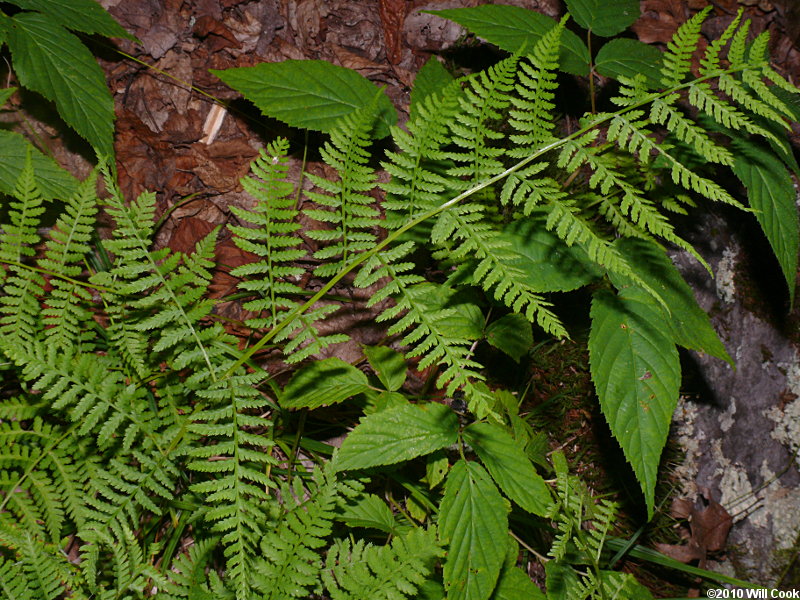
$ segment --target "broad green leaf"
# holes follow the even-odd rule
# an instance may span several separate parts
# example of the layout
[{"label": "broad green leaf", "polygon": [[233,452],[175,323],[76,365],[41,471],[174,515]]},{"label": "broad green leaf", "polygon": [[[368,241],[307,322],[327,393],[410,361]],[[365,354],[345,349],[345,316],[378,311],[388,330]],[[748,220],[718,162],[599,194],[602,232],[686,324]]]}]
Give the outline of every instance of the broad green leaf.
[{"label": "broad green leaf", "polygon": [[363,409],[365,414],[369,414],[381,411],[398,406],[409,404],[409,400],[401,393],[388,391],[378,392],[371,390],[365,394],[368,399],[367,403]]},{"label": "broad green leaf", "polygon": [[[487,4],[475,7],[449,9],[434,11],[425,11],[456,22],[487,41],[509,52],[517,52],[524,48],[530,50],[540,38],[558,23],[552,18],[534,11],[515,6]],[[577,75],[587,75],[590,58],[588,49],[581,39],[570,31],[564,30],[561,37],[560,70]]]},{"label": "broad green leaf", "polygon": [[545,565],[547,596],[548,600],[571,600],[575,598],[581,598],[585,597],[582,587],[575,571],[571,566],[563,564],[554,560],[550,560]]},{"label": "broad green leaf", "polygon": [[531,324],[525,317],[516,313],[512,313],[504,316],[490,324],[486,330],[486,339],[492,345],[505,353],[517,362],[526,354],[533,344],[533,337]]},{"label": "broad green leaf", "polygon": [[354,500],[346,503],[336,518],[351,527],[374,528],[393,535],[401,535],[408,526],[398,526],[393,513],[384,500],[374,494],[362,494]]},{"label": "broad green leaf", "polygon": [[100,155],[113,156],[113,127],[114,117],[113,100],[106,86],[104,74],[87,48],[71,33],[42,14],[31,12],[23,12],[14,16],[8,34],[8,44],[11,51],[15,71],[22,85],[41,94],[46,98],[54,102],[59,113],[66,123],[91,144]]},{"label": "broad green leaf", "polygon": [[446,308],[455,310],[453,314],[438,321],[438,327],[450,337],[474,340],[483,338],[484,317],[481,309],[475,304],[469,301],[467,293],[447,286],[430,283],[423,283],[413,287],[414,298],[418,303],[424,306],[431,312],[439,311]]},{"label": "broad green leaf", "polygon": [[442,449],[431,454],[426,457],[426,473],[425,480],[431,490],[443,481],[449,469],[449,462],[446,454]]},{"label": "broad green leaf", "polygon": [[661,52],[655,47],[636,40],[624,38],[618,38],[610,41],[601,48],[595,59],[595,69],[602,76],[617,79],[621,76],[631,78],[640,73],[644,75],[650,88],[655,90],[660,86]]},{"label": "broad green leaf", "polygon": [[399,390],[405,382],[408,368],[406,364],[404,356],[400,353],[386,346],[365,346],[363,349],[368,361],[387,390],[392,391]]},{"label": "broad green leaf", "polygon": [[511,248],[521,257],[512,263],[525,274],[525,283],[538,292],[569,291],[579,288],[602,275],[601,271],[589,258],[586,252],[577,244],[570,247],[554,234],[547,230],[545,226],[546,218],[532,217],[516,220],[505,227],[500,237],[511,244]]},{"label": "broad green leaf", "polygon": [[577,23],[594,34],[603,37],[608,37],[618,34],[635,22],[640,15],[639,0],[566,0],[567,9]]},{"label": "broad green leaf", "polygon": [[416,600],[444,600],[445,596],[444,587],[440,581],[433,579],[427,579],[417,591]]},{"label": "broad green leaf", "polygon": [[89,34],[98,34],[109,37],[125,38],[138,41],[134,36],[129,33],[99,4],[98,0],[8,0],[12,3],[24,9],[40,11],[53,21],[64,27]]},{"label": "broad green leaf", "polygon": [[643,489],[649,517],[653,515],[654,495],[658,465],[667,437],[672,416],[677,404],[681,375],[679,358],[663,308],[646,292],[639,288],[630,287],[623,289],[618,297],[603,289],[596,293],[592,302],[589,344],[591,373],[599,398],[601,409],[614,436],[618,440]]},{"label": "broad green leaf", "polygon": [[[615,246],[638,276],[660,295],[670,310],[668,321],[674,341],[679,345],[689,349],[700,351],[726,361],[733,366],[733,362],[712,325],[707,313],[698,305],[693,292],[663,250],[652,241],[630,238],[621,238],[615,242]],[[631,283],[621,281],[618,276],[612,275],[612,279],[620,288]]]},{"label": "broad green leaf", "polygon": [[794,299],[798,262],[798,248],[800,244],[800,234],[796,202],[797,194],[790,176],[782,162],[772,154],[752,142],[738,138],[734,140],[735,156],[733,171],[747,189],[749,201],[781,267],[788,286],[792,304]]},{"label": "broad green leaf", "polygon": [[18,133],[0,130],[0,192],[9,194],[13,192],[20,175],[25,166],[27,153],[30,148],[33,169],[38,188],[43,197],[48,200],[57,199],[66,200],[76,193],[78,186],[78,181],[71,174],[61,167],[51,158],[43,154]]},{"label": "broad green leaf", "polygon": [[296,372],[285,388],[281,404],[285,408],[291,409],[306,408],[314,409],[323,406],[332,405],[370,389],[366,375],[355,367],[337,358],[333,357],[312,363]]},{"label": "broad green leaf", "polygon": [[470,445],[486,467],[494,479],[507,496],[528,512],[541,516],[546,516],[552,507],[552,498],[548,486],[536,471],[522,448],[505,429],[498,425],[490,423],[475,423],[465,429],[463,435],[466,442]]},{"label": "broad green leaf", "polygon": [[266,115],[280,120],[294,127],[330,132],[341,118],[357,110],[370,107],[377,94],[376,114],[377,123],[374,135],[377,140],[388,135],[390,126],[397,122],[396,111],[387,96],[368,80],[355,71],[334,65],[323,60],[287,60],[279,63],[262,63],[253,66],[210,71],[231,87],[240,92],[247,99],[252,102]]},{"label": "broad green leaf", "polygon": [[347,437],[341,447],[335,462],[336,470],[358,469],[398,463],[428,454],[455,443],[458,430],[458,419],[455,413],[447,406],[435,403],[422,405],[408,405],[391,408],[364,417]]},{"label": "broad green leaf", "polygon": [[530,322],[520,314],[513,313],[501,317],[486,328],[486,341],[499,350],[503,351],[517,362],[530,350],[533,343],[533,333]]},{"label": "broad green leaf", "polygon": [[455,79],[440,62],[435,56],[431,56],[416,75],[410,101],[410,119],[415,118],[419,106],[427,97],[440,91]]},{"label": "broad green leaf", "polygon": [[497,586],[491,598],[493,600],[547,600],[545,594],[531,581],[530,577],[517,567],[503,569],[499,578]]},{"label": "broad green leaf", "polygon": [[484,469],[477,462],[468,462],[462,459],[453,466],[447,478],[439,515],[439,533],[441,541],[449,546],[443,569],[448,600],[487,600],[495,588],[506,553],[508,534],[507,507],[501,495]]}]

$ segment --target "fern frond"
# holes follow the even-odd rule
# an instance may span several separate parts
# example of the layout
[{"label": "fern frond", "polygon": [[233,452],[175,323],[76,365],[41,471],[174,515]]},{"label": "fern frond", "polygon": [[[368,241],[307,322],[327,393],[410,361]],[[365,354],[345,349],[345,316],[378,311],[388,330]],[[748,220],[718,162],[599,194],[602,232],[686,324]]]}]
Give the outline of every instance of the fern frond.
[{"label": "fern frond", "polygon": [[698,45],[701,25],[712,8],[707,7],[696,14],[680,26],[667,46],[667,51],[662,55],[661,81],[665,88],[677,87],[691,71],[691,58]]},{"label": "fern frond", "polygon": [[276,325],[280,314],[296,306],[296,301],[288,296],[302,291],[292,280],[303,274],[305,269],[291,264],[306,255],[304,250],[297,248],[303,241],[296,233],[301,227],[296,221],[298,212],[294,207],[294,199],[290,197],[293,189],[292,184],[286,181],[288,140],[279,139],[267,146],[250,167],[254,177],[247,177],[241,180],[244,190],[258,201],[253,211],[231,206],[231,210],[239,219],[257,227],[227,226],[233,234],[233,242],[242,250],[256,254],[261,260],[239,266],[230,271],[232,276],[244,279],[238,285],[239,289],[258,294],[257,298],[243,304],[245,309],[259,313],[267,312],[268,316],[248,320],[247,325],[254,329],[270,328]]},{"label": "fern frond", "polygon": [[198,445],[187,451],[190,458],[189,468],[207,478],[192,485],[191,490],[202,495],[208,508],[206,518],[212,523],[213,529],[221,534],[227,560],[228,576],[239,599],[249,599],[253,563],[269,510],[274,502],[267,491],[276,485],[263,470],[278,463],[271,453],[274,442],[262,432],[271,430],[271,423],[266,417],[257,415],[267,406],[267,400],[253,387],[263,376],[259,374],[247,375],[237,374],[226,378],[220,377],[205,390],[198,390],[197,394],[209,406],[193,414],[192,432],[208,441],[205,445]]},{"label": "fern frond", "polygon": [[167,571],[170,580],[160,589],[158,598],[162,600],[213,600],[221,596],[213,595],[206,584],[207,578],[205,571],[211,558],[211,554],[219,542],[218,538],[213,537],[200,540],[195,540],[194,544],[190,547],[187,554],[178,555]]},{"label": "fern frond", "polygon": [[465,203],[453,207],[443,212],[437,220],[431,233],[431,241],[444,248],[434,253],[433,257],[458,262],[474,259],[478,261],[472,273],[472,282],[487,291],[515,312],[525,315],[532,322],[536,322],[547,332],[557,337],[567,337],[567,333],[557,316],[550,310],[551,304],[529,287],[523,272],[513,264],[517,256],[511,249],[510,244],[499,236],[483,213],[483,207],[476,203]]},{"label": "fern frond", "polygon": [[510,94],[513,90],[519,56],[512,55],[487,70],[467,78],[464,92],[459,98],[460,111],[456,112],[450,126],[451,130],[451,142],[459,149],[446,155],[456,164],[445,172],[449,175],[448,186],[453,192],[460,193],[470,188],[476,183],[495,176],[503,170],[504,166],[501,159],[506,151],[497,144],[505,138],[504,134],[490,127],[503,118],[505,110],[511,103]]},{"label": "fern frond", "polygon": [[462,93],[460,81],[454,81],[439,93],[428,96],[418,107],[416,116],[406,124],[407,131],[395,126],[391,130],[394,143],[398,151],[386,151],[387,160],[380,164],[393,178],[380,186],[387,194],[383,203],[386,214],[384,225],[389,230],[397,229],[420,212],[441,204],[446,199],[445,194],[448,189],[448,178],[441,172],[450,154],[442,148],[450,143],[450,125],[459,108],[459,97]]},{"label": "fern frond", "polygon": [[260,556],[255,566],[254,587],[260,591],[264,600],[291,598],[306,598],[318,585],[322,564],[320,552],[331,532],[340,484],[330,468],[323,472],[317,468],[313,474],[314,483],[307,494],[299,477],[293,480],[294,485],[282,484],[279,495],[286,511],[280,518],[278,526],[265,534],[260,543]]},{"label": "fern frond", "polygon": [[87,469],[92,462],[74,442],[71,436],[72,430],[62,430],[37,418],[24,426],[18,422],[8,422],[0,424],[0,488],[4,497],[0,507],[10,511],[26,529],[43,537],[42,523],[50,540],[55,542],[62,537],[67,515],[79,528],[83,522],[83,507],[86,495]]},{"label": "fern frond", "polygon": [[7,271],[0,269],[0,281],[3,285],[0,296],[0,338],[3,344],[18,343],[27,343],[35,339],[41,329],[41,308],[39,299],[44,293],[45,281],[39,273],[24,268],[20,263],[35,254],[34,245],[41,241],[37,230],[41,216],[44,212],[43,199],[36,185],[30,154],[16,184],[8,215],[10,222],[3,225],[0,231],[0,264],[5,262],[8,266]]},{"label": "fern frond", "polygon": [[54,544],[48,543],[28,531],[20,529],[17,524],[10,523],[7,518],[0,518],[0,546],[15,553],[23,575],[22,580],[25,584],[23,596],[27,593],[37,600],[52,600],[63,595],[79,598],[87,598],[80,591],[78,585],[81,581],[80,573],[76,567],[70,563],[65,554]]},{"label": "fern frond", "polygon": [[566,22],[566,17],[537,41],[532,51],[518,64],[517,81],[515,87],[518,97],[511,97],[512,108],[509,112],[509,124],[520,133],[509,135],[509,140],[518,146],[509,149],[508,156],[516,158],[522,158],[555,139],[553,133],[556,121],[552,112],[555,108],[555,91],[558,87],[557,76],[560,40]]},{"label": "fern frond", "polygon": [[21,600],[38,600],[38,596],[35,596],[33,586],[25,574],[20,563],[10,560],[6,560],[0,557],[0,597],[8,599]]},{"label": "fern frond", "polygon": [[306,231],[308,237],[323,243],[323,247],[314,253],[314,257],[324,262],[315,269],[315,274],[321,277],[331,277],[354,255],[374,247],[376,236],[372,231],[380,214],[373,205],[375,201],[368,193],[376,186],[375,172],[368,165],[371,155],[369,148],[371,141],[370,135],[375,125],[375,113],[368,108],[347,115],[338,126],[333,129],[330,139],[321,150],[323,160],[338,172],[338,180],[333,181],[309,173],[305,176],[325,193],[307,192],[308,198],[325,208],[304,210],[305,214],[319,222],[331,224],[332,229],[317,229]]},{"label": "fern frond", "polygon": [[346,334],[337,332],[326,334],[320,333],[320,324],[329,316],[342,308],[337,304],[328,304],[319,306],[297,316],[293,322],[276,336],[275,340],[279,342],[289,340],[283,348],[284,360],[290,364],[294,364],[320,353],[330,346],[346,342],[351,338]]},{"label": "fern frond", "polygon": [[[664,126],[681,141],[693,148],[696,153],[707,161],[729,166],[733,165],[733,154],[726,148],[714,142],[702,127],[685,115],[668,101],[659,99],[652,103],[650,114],[650,118],[653,122]],[[617,123],[624,123],[631,135],[631,140],[640,140],[642,151],[639,156],[639,160],[645,162],[643,153],[646,149],[648,157],[652,151],[659,152],[659,148],[652,137],[652,133],[643,127],[643,123],[637,123],[631,119],[630,115],[617,115],[612,121],[612,127]],[[619,142],[619,137],[614,136],[609,129],[609,140],[613,139]],[[632,154],[632,149],[622,146]]]},{"label": "fern frond", "polygon": [[[707,161],[729,166],[733,165],[733,156],[730,151],[714,142],[704,129],[688,118],[677,108],[672,104],[677,95],[673,95],[669,98],[656,100],[651,106],[650,117],[653,122],[664,126],[680,140],[693,148],[698,155]],[[699,109],[711,115],[717,122],[724,121],[730,123],[733,128],[747,127],[746,120],[739,119],[745,117],[727,104],[721,101],[716,97],[708,84],[699,83],[691,85],[689,93],[690,102]],[[657,144],[652,147],[657,150]]]},{"label": "fern frond", "polygon": [[[45,255],[39,262],[38,266],[56,274],[76,278],[84,271],[81,263],[90,250],[90,241],[98,208],[96,194],[97,173],[93,172],[87,179],[80,183],[77,192],[66,204],[47,241]],[[86,288],[74,282],[54,276],[51,280],[52,289],[46,298],[47,306],[43,311],[44,325],[48,328],[47,335],[49,343],[66,348],[74,345],[79,348],[92,336],[86,330],[88,324],[92,324],[92,315],[87,307],[93,299]]]},{"label": "fern frond", "polygon": [[67,416],[78,425],[77,434],[84,436],[91,434],[96,436],[96,442],[101,449],[106,448],[120,440],[123,449],[130,449],[138,439],[145,438],[156,441],[152,414],[141,409],[148,405],[140,401],[142,391],[124,383],[118,371],[113,369],[113,363],[105,357],[94,354],[68,352],[40,342],[34,342],[28,346],[14,345],[5,351],[18,366],[22,378],[30,383],[32,388],[40,390],[44,401],[50,402],[53,410],[68,409]]},{"label": "fern frond", "polygon": [[25,165],[16,183],[10,204],[8,214],[10,221],[4,224],[0,233],[0,263],[7,261],[19,263],[26,257],[35,256],[34,246],[41,240],[37,230],[41,216],[44,212],[43,199],[38,189],[29,152]]},{"label": "fern frond", "polygon": [[720,36],[712,41],[707,47],[703,56],[700,60],[700,71],[701,75],[712,76],[718,74],[720,67],[721,55],[723,49],[726,45],[734,36],[739,29],[743,14],[743,9],[739,8],[736,16]]},{"label": "fern frond", "polygon": [[[114,322],[129,323],[129,329],[152,333],[152,349],[161,360],[181,362],[183,369],[189,365],[180,358],[196,348],[200,353],[190,353],[198,359],[192,366],[210,373],[215,373],[214,363],[219,357],[208,348],[221,333],[218,327],[200,327],[199,322],[210,313],[215,301],[204,297],[211,279],[212,260],[216,229],[198,243],[193,254],[170,253],[169,248],[150,252],[154,224],[155,194],[143,193],[133,202],[126,205],[116,184],[105,168],[104,173],[107,187],[112,193],[107,200],[108,212],[115,220],[114,239],[104,241],[105,247],[116,256],[111,271],[96,273],[91,280],[99,285],[115,286],[115,294],[104,293],[108,313]],[[138,361],[134,357],[133,365],[138,368]]]},{"label": "fern frond", "polygon": [[137,526],[144,511],[157,515],[162,515],[162,505],[174,498],[176,482],[181,472],[169,458],[169,454],[160,452],[157,447],[132,450],[129,457],[111,458],[106,465],[96,470],[90,481],[90,488],[94,491],[94,495],[86,500],[85,517],[86,522],[80,531],[81,538],[90,539],[92,531],[112,532],[116,540],[121,541],[132,526]]},{"label": "fern frond", "polygon": [[444,555],[444,551],[437,543],[435,533],[431,530],[415,529],[402,537],[395,537],[389,545],[375,546],[362,541],[339,540],[329,549],[323,574],[323,581],[332,600],[360,600],[366,598],[378,600],[402,600],[406,598],[415,598],[420,586],[431,576],[435,559]]},{"label": "fern frond", "polygon": [[480,373],[481,365],[472,359],[470,349],[471,341],[452,334],[447,325],[447,319],[453,316],[454,309],[450,308],[431,310],[429,300],[434,284],[429,284],[420,276],[410,272],[414,266],[412,262],[403,260],[414,248],[413,242],[409,241],[372,256],[365,264],[355,278],[354,283],[357,287],[367,287],[383,280],[386,284],[370,297],[366,305],[370,307],[389,298],[396,302],[382,311],[375,321],[382,322],[398,319],[387,330],[390,335],[404,334],[402,343],[409,346],[408,357],[420,357],[419,371],[437,363],[444,368],[437,380],[437,387],[446,387],[448,394],[454,393],[456,389],[462,388],[468,400],[470,408],[477,416],[489,414],[493,402],[473,381],[484,379]]}]

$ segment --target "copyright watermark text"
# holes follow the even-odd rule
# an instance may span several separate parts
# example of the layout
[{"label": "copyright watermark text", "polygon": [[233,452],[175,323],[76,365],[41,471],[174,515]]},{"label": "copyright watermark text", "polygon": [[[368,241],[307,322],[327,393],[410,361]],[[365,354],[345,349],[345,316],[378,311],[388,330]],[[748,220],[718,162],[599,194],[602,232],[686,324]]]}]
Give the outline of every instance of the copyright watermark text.
[{"label": "copyright watermark text", "polygon": [[750,589],[736,588],[732,589],[722,588],[713,588],[706,591],[707,597],[713,599],[800,599],[800,590],[757,589]]}]

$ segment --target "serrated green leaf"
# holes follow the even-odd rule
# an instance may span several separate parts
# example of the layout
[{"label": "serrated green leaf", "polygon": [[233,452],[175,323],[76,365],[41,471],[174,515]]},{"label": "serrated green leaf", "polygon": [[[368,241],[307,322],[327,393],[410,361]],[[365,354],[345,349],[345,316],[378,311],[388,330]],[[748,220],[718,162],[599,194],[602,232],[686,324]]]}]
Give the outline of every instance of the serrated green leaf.
[{"label": "serrated green leaf", "polygon": [[210,71],[231,87],[240,92],[248,100],[252,102],[266,115],[280,120],[294,127],[330,132],[341,118],[355,111],[370,107],[377,94],[375,139],[380,139],[389,134],[389,128],[398,121],[395,109],[386,95],[378,90],[370,81],[354,71],[319,60],[288,60],[278,63],[262,63],[253,66]]},{"label": "serrated green leaf", "polygon": [[431,56],[423,66],[417,73],[415,78],[410,100],[410,119],[414,119],[419,107],[425,98],[440,91],[455,79],[453,75],[448,72],[435,56]]},{"label": "serrated green leaf", "polygon": [[511,264],[525,273],[524,282],[538,292],[569,291],[579,288],[602,275],[601,271],[589,258],[586,252],[577,244],[570,247],[554,234],[547,230],[545,226],[546,218],[533,217],[516,220],[505,227],[500,237],[511,245],[511,249],[521,257]]},{"label": "serrated green leaf", "polygon": [[408,405],[391,408],[362,418],[360,423],[347,437],[342,445],[335,461],[335,469],[338,471],[394,464],[428,454],[455,443],[458,429],[458,419],[455,413],[447,406],[435,403],[422,405]]},{"label": "serrated green leaf", "polygon": [[592,302],[589,344],[591,373],[599,398],[601,409],[614,436],[618,440],[642,487],[649,517],[654,513],[654,494],[658,465],[667,437],[672,416],[677,404],[681,373],[678,355],[663,308],[645,291],[639,288],[628,287],[617,296],[603,290],[596,293]]},{"label": "serrated green leaf", "polygon": [[109,37],[126,38],[135,41],[139,40],[129,33],[95,0],[8,0],[13,4],[28,10],[34,10],[42,12],[54,22],[64,27],[89,34],[98,34]]},{"label": "serrated green leaf", "polygon": [[18,133],[0,130],[0,192],[9,194],[13,192],[20,175],[25,166],[27,153],[30,148],[34,176],[41,195],[47,200],[58,199],[66,200],[75,194],[78,188],[78,180],[49,157],[43,154]]},{"label": "serrated green leaf", "polygon": [[[685,348],[700,351],[723,360],[734,366],[733,362],[712,325],[707,313],[698,305],[693,292],[663,250],[652,241],[630,238],[620,238],[614,242],[617,249],[638,276],[662,297],[665,303],[670,309],[668,320],[674,341]],[[620,288],[632,283],[624,281],[617,275],[611,273],[612,281]]]},{"label": "serrated green leaf", "polygon": [[516,567],[507,568],[502,571],[498,581],[497,587],[491,597],[492,600],[548,600],[545,595],[531,580],[522,570]]},{"label": "serrated green leaf", "polygon": [[404,356],[400,353],[386,346],[365,346],[363,350],[370,364],[375,371],[379,379],[388,391],[395,391],[400,389],[405,382],[408,368],[406,364]]},{"label": "serrated green leaf", "polygon": [[14,16],[8,34],[8,44],[11,51],[16,75],[23,86],[35,91],[54,102],[59,113],[66,123],[91,144],[100,155],[113,156],[113,128],[114,116],[113,101],[105,82],[105,76],[88,49],[72,34],[42,14],[31,12],[23,12]]},{"label": "serrated green leaf", "polygon": [[[432,11],[425,11],[456,22],[491,43],[509,52],[517,52],[524,48],[530,50],[540,38],[558,23],[550,17],[521,7],[500,4]],[[588,49],[581,39],[569,30],[564,30],[561,37],[560,70],[577,75],[587,75],[590,58]]]},{"label": "serrated green leaf", "polygon": [[449,546],[443,569],[448,600],[487,600],[495,588],[506,553],[508,531],[507,508],[501,495],[484,469],[477,462],[468,462],[462,459],[453,466],[447,478],[439,515],[439,533],[441,541]]},{"label": "serrated green leaf", "polygon": [[366,375],[355,367],[335,357],[314,362],[296,372],[285,388],[281,404],[285,408],[289,409],[308,408],[312,409],[335,404],[370,389]]},{"label": "serrated green leaf", "polygon": [[490,423],[475,423],[465,429],[463,435],[465,440],[473,449],[494,479],[507,496],[528,512],[541,516],[547,515],[552,506],[552,498],[548,486],[536,471],[520,445],[501,426]]},{"label": "serrated green leaf", "polygon": [[533,337],[531,324],[525,317],[516,313],[512,313],[504,316],[490,324],[486,330],[486,339],[491,345],[505,353],[517,362],[526,354],[533,344]]},{"label": "serrated green leaf", "polygon": [[12,87],[0,89],[0,108],[4,105],[17,89],[18,88]]},{"label": "serrated green leaf", "polygon": [[346,503],[336,518],[351,527],[356,527],[377,529],[393,535],[402,535],[409,526],[398,526],[393,513],[384,500],[374,494],[363,494],[352,501]]},{"label": "serrated green leaf", "polygon": [[567,9],[577,23],[594,34],[603,37],[608,37],[618,34],[635,22],[640,15],[639,0],[566,0]]},{"label": "serrated green leaf", "polygon": [[624,38],[618,38],[610,41],[601,48],[595,59],[595,69],[601,76],[617,79],[621,76],[631,78],[640,73],[644,75],[650,88],[655,89],[660,87],[661,52],[655,47],[636,40]]},{"label": "serrated green leaf", "polygon": [[737,137],[734,141],[735,155],[733,171],[747,189],[748,199],[781,267],[788,286],[792,304],[794,299],[800,241],[800,230],[796,202],[797,194],[790,176],[782,162],[776,157],[754,143]]}]

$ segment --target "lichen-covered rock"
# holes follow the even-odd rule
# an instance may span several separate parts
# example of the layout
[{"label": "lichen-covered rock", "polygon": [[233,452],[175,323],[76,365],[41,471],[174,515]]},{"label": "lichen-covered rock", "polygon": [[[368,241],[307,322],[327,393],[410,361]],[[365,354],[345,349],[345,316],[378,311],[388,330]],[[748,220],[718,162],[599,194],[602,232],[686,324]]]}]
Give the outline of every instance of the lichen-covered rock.
[{"label": "lichen-covered rock", "polygon": [[674,436],[686,453],[685,461],[678,471],[686,496],[694,496],[699,489],[708,488],[733,518],[725,561],[717,564],[717,568],[753,582],[768,586],[777,586],[796,547],[800,530],[800,475],[797,455],[800,440],[800,355],[783,318],[770,318],[768,310],[760,311],[753,308],[752,289],[741,282],[748,280],[741,273],[742,258],[751,250],[748,242],[758,233],[733,232],[723,219],[708,214],[700,224],[694,240],[716,274],[715,281],[688,255],[680,253],[673,257],[687,280],[693,285],[698,301],[712,316],[712,320],[736,365],[735,370],[722,361],[693,353],[689,359],[697,368],[697,392],[681,400],[674,418]]}]

